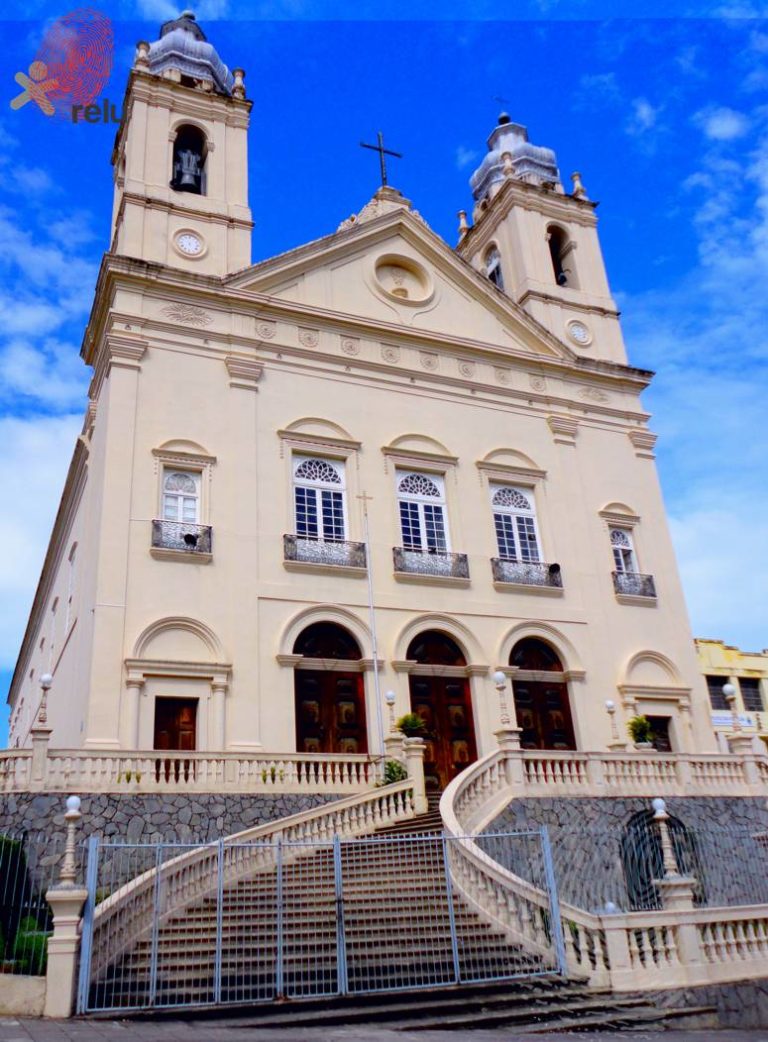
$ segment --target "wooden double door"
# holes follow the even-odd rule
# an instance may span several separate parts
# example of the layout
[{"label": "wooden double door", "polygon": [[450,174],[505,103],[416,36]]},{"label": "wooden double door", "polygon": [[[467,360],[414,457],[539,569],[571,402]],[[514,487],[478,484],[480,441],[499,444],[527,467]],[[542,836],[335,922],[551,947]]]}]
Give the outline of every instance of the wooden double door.
[{"label": "wooden double door", "polygon": [[477,754],[469,683],[466,677],[447,677],[411,675],[410,680],[411,711],[419,715],[424,722],[425,756],[424,768],[427,787],[433,790],[441,790],[469,764],[476,760]]},{"label": "wooden double door", "polygon": [[296,669],[295,675],[296,750],[301,753],[336,753],[345,754],[366,753],[368,748],[363,677],[361,673]]},{"label": "wooden double door", "polygon": [[521,748],[530,749],[574,750],[576,746],[571,715],[567,684],[559,681],[529,681],[514,679],[513,686],[517,723],[521,731]]}]

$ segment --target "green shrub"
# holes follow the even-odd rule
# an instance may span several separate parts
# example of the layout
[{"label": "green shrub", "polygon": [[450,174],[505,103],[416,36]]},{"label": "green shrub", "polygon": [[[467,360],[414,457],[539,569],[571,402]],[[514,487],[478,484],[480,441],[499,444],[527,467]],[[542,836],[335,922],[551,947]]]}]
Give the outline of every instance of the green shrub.
[{"label": "green shrub", "polygon": [[635,716],[628,721],[627,728],[634,743],[650,743],[653,738],[653,733],[651,724],[647,717],[643,716]]},{"label": "green shrub", "polygon": [[421,735],[425,729],[423,719],[417,714],[412,712],[404,715],[397,721],[396,727],[407,737],[416,737]]},{"label": "green shrub", "polygon": [[12,957],[15,962],[20,973],[35,976],[45,976],[47,961],[47,942],[49,934],[44,932],[34,931],[27,932],[19,930],[16,935],[12,949]]},{"label": "green shrub", "polygon": [[383,779],[385,784],[392,784],[404,780],[408,777],[406,767],[400,762],[396,760],[386,760]]}]

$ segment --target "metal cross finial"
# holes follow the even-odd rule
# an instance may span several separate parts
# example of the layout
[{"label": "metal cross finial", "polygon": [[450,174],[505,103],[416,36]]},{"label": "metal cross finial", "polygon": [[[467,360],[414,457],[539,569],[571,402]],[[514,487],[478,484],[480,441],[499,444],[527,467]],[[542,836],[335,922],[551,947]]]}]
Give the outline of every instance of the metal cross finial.
[{"label": "metal cross finial", "polygon": [[398,158],[403,158],[402,154],[385,148],[383,141],[383,135],[380,130],[377,135],[378,142],[377,145],[368,144],[361,142],[359,146],[378,152],[380,160],[381,178],[382,187],[388,185],[385,155],[389,155]]}]

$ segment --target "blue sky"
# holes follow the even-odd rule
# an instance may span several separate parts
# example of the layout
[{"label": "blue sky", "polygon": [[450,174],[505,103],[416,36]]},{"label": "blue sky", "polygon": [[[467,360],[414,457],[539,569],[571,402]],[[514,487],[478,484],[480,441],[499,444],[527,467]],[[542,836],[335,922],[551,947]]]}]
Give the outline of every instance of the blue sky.
[{"label": "blue sky", "polygon": [[[765,592],[768,587],[768,428],[764,422],[768,349],[768,3],[648,1],[631,6],[600,0],[523,0],[514,5],[515,20],[499,21],[499,3],[435,3],[342,4],[334,0],[200,1],[197,17],[229,66],[243,65],[253,107],[250,143],[250,199],[255,221],[254,262],[327,233],[366,202],[377,186],[377,158],[357,146],[380,130],[405,159],[393,162],[391,179],[450,244],[455,242],[456,210],[472,206],[467,182],[502,106],[528,128],[533,142],[555,148],[564,180],[578,168],[591,197],[600,200],[601,241],[633,364],[658,371],[644,400],[659,436],[658,463],[695,633],[758,650],[768,644]],[[41,0],[3,4],[0,131],[0,486],[6,489],[0,527],[0,685],[7,688],[84,405],[88,376],[78,352],[110,221],[112,125],[70,125],[48,119],[30,105],[11,112],[15,71],[28,69],[48,20],[71,9]],[[179,10],[167,0],[94,3],[115,21],[115,69],[102,96],[120,104],[136,40],[156,38],[160,21]],[[0,711],[0,744],[6,737],[6,715]]]}]

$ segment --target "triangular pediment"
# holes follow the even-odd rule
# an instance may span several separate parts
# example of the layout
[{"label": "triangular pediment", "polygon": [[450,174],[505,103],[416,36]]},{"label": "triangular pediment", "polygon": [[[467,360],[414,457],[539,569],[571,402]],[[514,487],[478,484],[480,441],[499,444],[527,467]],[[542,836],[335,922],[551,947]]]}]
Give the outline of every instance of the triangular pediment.
[{"label": "triangular pediment", "polygon": [[572,352],[460,257],[426,226],[422,219],[405,205],[359,222],[349,219],[337,233],[243,270],[227,280],[229,287],[239,292],[265,295],[282,302],[370,323],[444,337],[502,350],[509,353],[572,361]]}]

